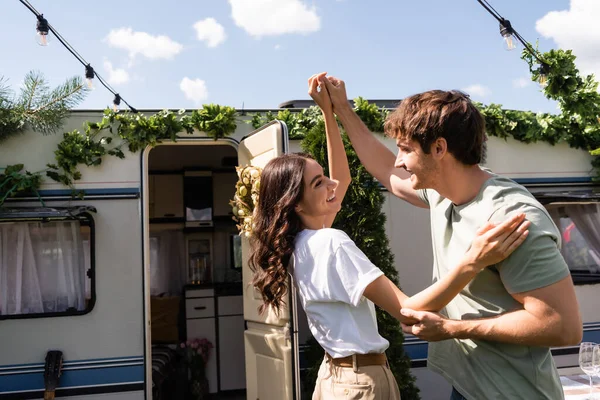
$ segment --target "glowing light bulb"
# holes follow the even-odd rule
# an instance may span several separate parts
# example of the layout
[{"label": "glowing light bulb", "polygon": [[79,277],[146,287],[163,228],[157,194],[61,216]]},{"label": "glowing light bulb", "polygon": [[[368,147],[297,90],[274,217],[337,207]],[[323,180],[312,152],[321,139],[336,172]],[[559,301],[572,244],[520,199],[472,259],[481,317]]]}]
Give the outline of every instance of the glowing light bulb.
[{"label": "glowing light bulb", "polygon": [[500,23],[500,33],[504,40],[504,48],[509,51],[517,48],[516,44],[517,42],[510,21],[503,19]]},{"label": "glowing light bulb", "polygon": [[94,70],[92,66],[89,64],[85,66],[85,75],[88,89],[93,89],[93,81],[92,81],[95,76]]},{"label": "glowing light bulb", "polygon": [[49,26],[47,21],[42,14],[37,17],[38,19],[36,26],[36,40],[39,45],[43,46],[47,46],[49,42]]},{"label": "glowing light bulb", "polygon": [[548,84],[548,75],[550,71],[550,68],[548,64],[542,63],[541,64],[538,70],[539,75],[538,82],[542,88],[545,88]]},{"label": "glowing light bulb", "polygon": [[516,49],[516,47],[517,47],[514,39],[512,35],[508,35],[504,37],[504,49],[508,51]]},{"label": "glowing light bulb", "polygon": [[44,46],[44,47],[48,45],[50,40],[49,41],[49,36],[46,34],[42,34],[38,32],[36,35],[36,41],[40,46]]},{"label": "glowing light bulb", "polygon": [[113,103],[113,111],[116,113],[118,110],[119,104],[120,106],[121,100],[120,95],[117,93],[114,98]]}]

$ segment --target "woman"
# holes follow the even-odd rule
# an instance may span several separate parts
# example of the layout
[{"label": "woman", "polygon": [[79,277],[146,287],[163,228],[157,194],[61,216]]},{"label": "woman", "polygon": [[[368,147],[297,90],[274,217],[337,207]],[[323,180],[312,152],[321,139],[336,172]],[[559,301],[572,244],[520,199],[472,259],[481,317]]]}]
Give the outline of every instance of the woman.
[{"label": "woman", "polygon": [[455,268],[447,276],[411,298],[403,294],[356,246],[344,232],[330,228],[351,180],[346,154],[325,85],[318,85],[326,76],[322,73],[309,78],[309,93],[322,110],[325,123],[331,179],[324,175],[322,167],[307,155],[291,154],[278,157],[270,161],[262,171],[259,199],[254,219],[253,250],[249,263],[254,272],[253,284],[260,292],[264,302],[259,311],[264,312],[268,306],[277,312],[282,307],[287,290],[288,275],[292,273],[313,335],[326,352],[317,380],[313,400],[342,398],[381,399],[400,399],[399,390],[384,353],[389,344],[378,332],[373,302],[402,322],[410,322],[399,313],[402,307],[421,310],[440,310],[481,270],[504,259],[526,239],[528,223],[522,214],[514,217],[495,227],[490,224],[480,229],[469,250]]}]

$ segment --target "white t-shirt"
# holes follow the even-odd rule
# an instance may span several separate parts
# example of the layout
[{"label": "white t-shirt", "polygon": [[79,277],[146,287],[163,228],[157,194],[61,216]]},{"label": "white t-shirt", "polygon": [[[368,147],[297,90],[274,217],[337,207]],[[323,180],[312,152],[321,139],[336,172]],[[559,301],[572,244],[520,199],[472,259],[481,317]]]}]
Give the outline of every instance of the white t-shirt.
[{"label": "white t-shirt", "polygon": [[363,296],[365,288],[384,273],[375,266],[343,231],[327,228],[317,230],[304,230],[299,233],[295,242],[293,273],[300,299],[307,316],[310,329],[317,342],[334,358],[345,357],[354,354],[383,353],[389,346],[389,342],[379,335],[378,331],[374,304]]}]

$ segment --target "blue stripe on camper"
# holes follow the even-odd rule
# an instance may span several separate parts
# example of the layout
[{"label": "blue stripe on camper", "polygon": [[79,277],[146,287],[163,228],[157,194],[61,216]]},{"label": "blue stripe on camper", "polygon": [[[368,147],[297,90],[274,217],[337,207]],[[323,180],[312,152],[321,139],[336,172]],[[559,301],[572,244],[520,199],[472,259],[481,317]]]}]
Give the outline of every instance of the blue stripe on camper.
[{"label": "blue stripe on camper", "polygon": [[[511,178],[515,181],[520,184],[558,184],[573,183],[571,184],[580,183],[588,183],[592,182],[592,177],[588,176],[586,177],[557,177],[535,178]],[[505,174],[502,176],[508,176],[511,174]]]},{"label": "blue stripe on camper", "polygon": [[593,327],[586,327],[587,324],[584,324],[584,327],[583,338],[582,342],[591,342],[600,343],[600,325],[599,323],[595,323]]},{"label": "blue stripe on camper", "polygon": [[[406,335],[404,345],[404,350],[411,360],[426,360],[428,353],[428,343],[411,335]],[[583,323],[583,329],[584,329],[582,342],[591,342],[600,343],[600,322],[596,322],[592,323]]]},{"label": "blue stripe on camper", "polygon": [[426,359],[428,352],[428,343],[424,341],[418,340],[420,341],[414,341],[413,343],[407,342],[404,343],[404,350],[407,355],[412,360]]},{"label": "blue stripe on camper", "polygon": [[[131,366],[100,368],[64,371],[60,378],[60,384],[57,388],[84,387],[88,386],[111,385],[129,383],[139,383],[144,381],[144,368],[142,364],[138,366]],[[0,376],[0,383],[1,393],[40,390],[44,390],[44,384],[43,371],[36,373],[17,374]]]},{"label": "blue stripe on camper", "polygon": [[[79,366],[89,364],[94,364],[94,365],[111,363],[110,364],[125,362],[132,362],[134,361],[143,362],[143,356],[123,356],[125,357],[111,358],[85,359],[86,360],[63,360],[63,368],[76,365]],[[43,370],[45,363],[29,363],[27,364],[14,364],[0,365],[0,375],[6,370],[21,369],[42,368]]]},{"label": "blue stripe on camper", "polygon": [[[58,388],[62,389],[76,387],[91,387],[103,385],[113,385],[144,382],[144,368],[143,359],[139,357],[132,357],[128,361],[126,357],[94,361],[90,360],[74,361],[64,364]],[[2,366],[0,370],[0,393],[44,390],[44,380],[43,376],[44,368],[43,364],[30,364],[26,366]]]},{"label": "blue stripe on camper", "polygon": [[[140,193],[139,187],[135,187],[131,188],[112,188],[90,189],[75,189],[75,191],[82,191],[86,195],[135,195]],[[39,192],[40,196],[45,197],[72,196],[73,191],[69,189],[56,189],[54,190],[40,190]]]}]

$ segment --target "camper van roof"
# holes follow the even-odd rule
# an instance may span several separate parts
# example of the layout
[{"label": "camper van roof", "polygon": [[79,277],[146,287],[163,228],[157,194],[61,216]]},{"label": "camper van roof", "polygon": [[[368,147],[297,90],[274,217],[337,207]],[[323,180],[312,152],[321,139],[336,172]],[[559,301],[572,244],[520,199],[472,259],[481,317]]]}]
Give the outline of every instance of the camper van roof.
[{"label": "camper van roof", "polygon": [[[312,100],[290,100],[279,104],[278,108],[308,108],[317,104]],[[396,108],[402,100],[400,99],[366,99],[371,104],[376,104],[380,108]],[[354,106],[354,100],[348,100],[351,105]]]}]

